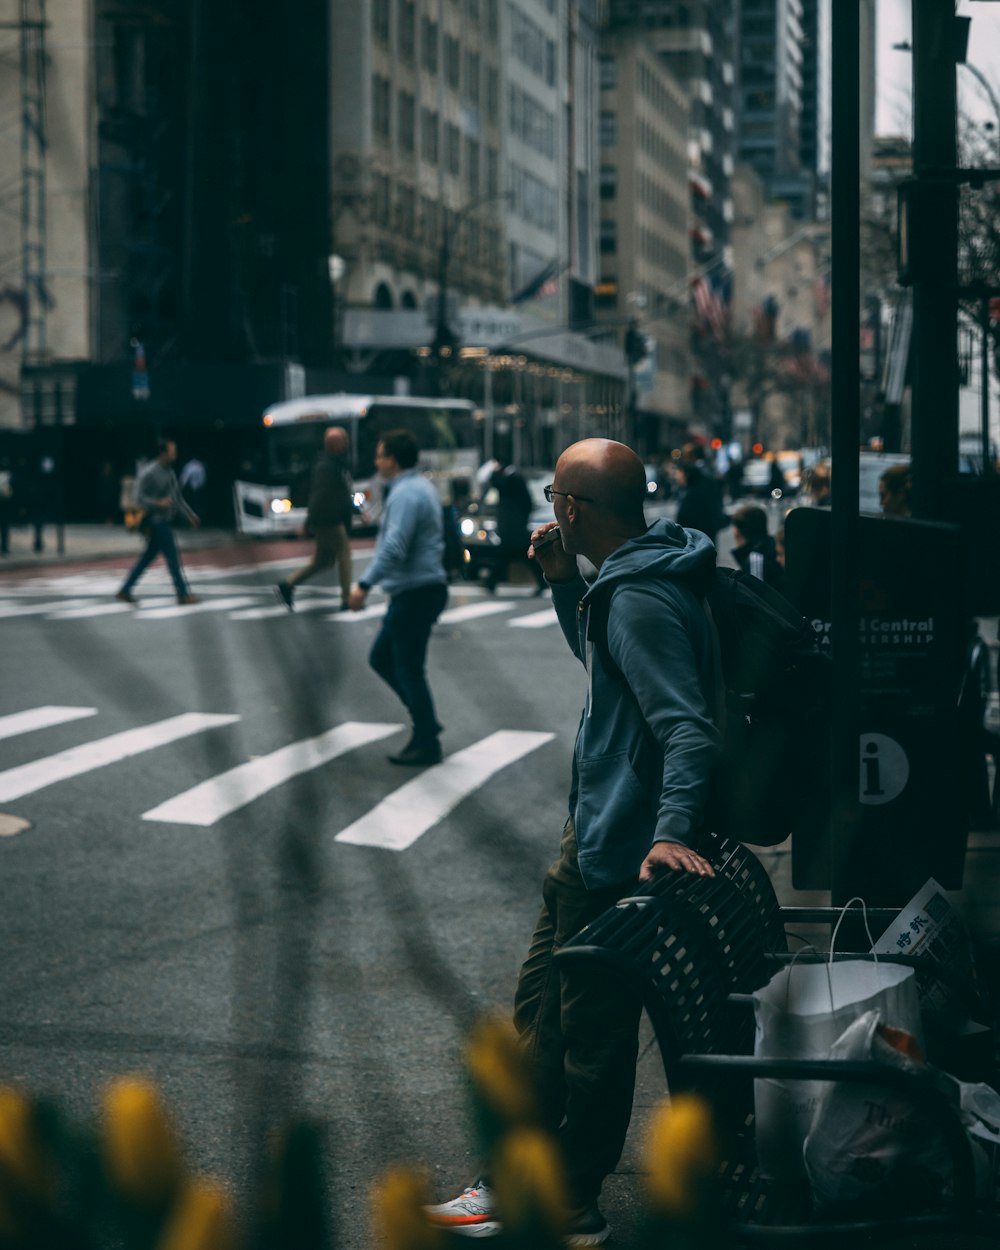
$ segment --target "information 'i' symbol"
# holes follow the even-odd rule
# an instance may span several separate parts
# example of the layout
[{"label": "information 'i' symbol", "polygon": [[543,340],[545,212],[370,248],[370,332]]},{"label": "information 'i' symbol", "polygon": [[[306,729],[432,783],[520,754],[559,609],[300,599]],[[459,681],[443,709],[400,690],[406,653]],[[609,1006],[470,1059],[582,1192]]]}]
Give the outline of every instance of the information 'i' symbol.
[{"label": "information 'i' symbol", "polygon": [[891,802],[902,794],[908,783],[910,772],[909,762],[906,754],[899,742],[885,734],[868,732],[861,735],[860,740],[858,787],[859,802],[866,805],[882,805]]},{"label": "information 'i' symbol", "polygon": [[865,746],[865,755],[863,761],[863,765],[865,776],[865,784],[862,797],[870,799],[883,795],[884,791],[880,784],[880,771],[879,750],[877,742],[869,741]]}]

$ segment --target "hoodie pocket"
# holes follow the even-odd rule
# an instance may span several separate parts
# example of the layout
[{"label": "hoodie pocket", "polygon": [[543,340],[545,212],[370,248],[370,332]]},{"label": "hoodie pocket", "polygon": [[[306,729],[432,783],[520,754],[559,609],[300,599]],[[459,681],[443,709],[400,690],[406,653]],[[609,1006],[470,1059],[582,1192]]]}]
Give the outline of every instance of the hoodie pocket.
[{"label": "hoodie pocket", "polygon": [[643,789],[626,752],[577,760],[578,777],[577,834],[590,848],[617,827],[623,826],[630,831],[636,823],[645,819],[647,806]]}]

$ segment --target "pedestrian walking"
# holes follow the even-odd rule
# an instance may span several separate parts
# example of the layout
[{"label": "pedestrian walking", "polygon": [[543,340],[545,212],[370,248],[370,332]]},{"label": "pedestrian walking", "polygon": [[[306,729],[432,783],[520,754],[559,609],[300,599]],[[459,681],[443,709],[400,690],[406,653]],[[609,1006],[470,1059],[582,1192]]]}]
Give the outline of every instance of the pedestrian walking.
[{"label": "pedestrian walking", "polygon": [[719,483],[712,478],[701,463],[691,460],[680,460],[675,469],[681,491],[676,515],[677,523],[685,528],[701,531],[713,544],[717,534],[728,522],[720,499]]},{"label": "pedestrian walking", "polygon": [[753,575],[783,594],[784,590],[784,570],[778,558],[775,540],[769,535],[767,514],[763,508],[755,505],[745,505],[735,510],[730,517],[736,544],[731,553],[736,561],[739,568]]},{"label": "pedestrian walking", "polygon": [[543,594],[545,587],[544,576],[537,562],[528,558],[529,532],[529,519],[532,508],[532,500],[526,480],[513,465],[496,461],[488,482],[497,492],[497,533],[501,543],[494,553],[494,563],[486,582],[486,589],[494,594],[498,583],[508,580],[511,563],[523,562],[528,565],[536,584],[536,595]]},{"label": "pedestrian walking", "polygon": [[341,611],[347,611],[352,581],[352,572],[349,534],[353,505],[353,484],[345,461],[349,447],[349,436],[344,428],[334,425],[325,431],[322,452],[312,472],[308,502],[306,528],[316,539],[311,561],[277,584],[276,592],[289,611],[293,611],[295,588],[304,581],[333,566],[337,567],[341,591]]},{"label": "pedestrian walking", "polygon": [[116,596],[119,601],[136,603],[132,592],[146,569],[158,555],[163,554],[175,588],[178,604],[195,604],[201,601],[191,593],[185,579],[171,523],[179,512],[196,528],[201,521],[183,499],[177,479],[172,467],[177,458],[176,442],[162,438],[157,445],[158,456],[141,471],[136,484],[135,505],[143,514],[140,527],[146,538],[146,546]]},{"label": "pedestrian walking", "polygon": [[353,611],[363,610],[371,587],[380,584],[389,598],[388,608],[369,656],[369,664],[405,704],[413,723],[409,744],[388,759],[397,765],[426,766],[441,762],[441,730],[426,675],[426,656],[432,628],[447,602],[447,577],[443,562],[444,549],[442,505],[432,484],[417,472],[418,443],[408,430],[394,430],[381,435],[375,451],[376,470],[391,486],[381,517],[374,557],[347,599]]},{"label": "pedestrian walking", "polygon": [[912,469],[909,463],[889,466],[879,477],[878,488],[880,506],[884,515],[903,518],[912,516],[911,496],[912,492]]},{"label": "pedestrian walking", "polygon": [[[712,867],[693,847],[702,822],[719,738],[712,720],[714,638],[695,585],[713,575],[716,551],[704,535],[662,518],[647,529],[643,514],[646,483],[642,461],[624,444],[588,438],[561,454],[548,495],[557,520],[533,531],[531,549],[543,568],[566,641],[588,671],[587,698],[577,732],[569,802],[559,856],[544,879],[542,911],[516,988],[514,1020],[537,1081],[543,1122],[561,1143],[570,1205],[567,1245],[598,1245],[610,1235],[598,1203],[602,1183],[620,1159],[631,1113],[638,1046],[639,995],[618,973],[554,964],[553,952],[607,908],[664,869],[713,876]],[[469,1232],[496,1223],[490,1177],[482,1177],[457,1198],[427,1210],[432,1222]],[[592,585],[579,574],[575,557],[584,556],[599,572]],[[602,645],[595,645],[592,615],[606,624]]]}]

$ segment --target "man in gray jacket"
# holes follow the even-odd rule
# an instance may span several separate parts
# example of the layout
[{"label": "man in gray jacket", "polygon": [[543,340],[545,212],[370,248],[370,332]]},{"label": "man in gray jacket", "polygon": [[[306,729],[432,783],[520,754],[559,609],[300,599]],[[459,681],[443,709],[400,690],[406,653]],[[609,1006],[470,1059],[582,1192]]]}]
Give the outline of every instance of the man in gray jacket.
[{"label": "man in gray jacket", "polygon": [[[623,444],[590,438],[567,448],[557,463],[554,482],[546,490],[557,519],[532,532],[532,550],[551,587],[555,609],[570,648],[587,669],[587,696],[577,733],[567,820],[558,857],[545,878],[542,911],[518,982],[514,1021],[537,1076],[544,1122],[560,1140],[565,1160],[571,1211],[566,1243],[577,1246],[599,1245],[610,1233],[597,1202],[601,1187],[620,1159],[631,1113],[638,1048],[639,998],[621,978],[552,963],[558,946],[663,868],[713,876],[711,865],[692,847],[703,820],[708,786],[720,739],[713,721],[714,639],[697,587],[714,569],[716,551],[706,536],[662,519],[647,528],[643,515],[646,481],[642,461]],[[490,1181],[482,1178],[456,1199],[429,1210],[433,1222],[464,1229],[496,1227]],[[578,572],[576,556],[584,556],[599,572],[590,586]],[[601,614],[600,647],[589,628],[591,611]]]},{"label": "man in gray jacket", "polygon": [[146,546],[116,596],[118,600],[128,603],[136,603],[132,591],[149,564],[160,554],[165,558],[174,585],[178,602],[182,604],[195,604],[201,601],[190,592],[185,579],[171,523],[178,512],[196,528],[201,521],[184,500],[172,467],[177,458],[177,445],[172,440],[162,439],[158,443],[158,457],[141,471],[136,487],[136,506],[145,513],[140,527],[146,536]]}]

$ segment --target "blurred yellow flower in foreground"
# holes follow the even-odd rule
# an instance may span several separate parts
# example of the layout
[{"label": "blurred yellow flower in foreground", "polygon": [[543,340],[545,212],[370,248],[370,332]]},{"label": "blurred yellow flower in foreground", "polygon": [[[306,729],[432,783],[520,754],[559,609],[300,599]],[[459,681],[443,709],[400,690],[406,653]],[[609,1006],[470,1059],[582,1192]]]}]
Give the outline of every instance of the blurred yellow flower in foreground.
[{"label": "blurred yellow flower in foreground", "polygon": [[558,1242],[565,1230],[567,1217],[565,1176],[556,1146],[550,1135],[534,1128],[520,1128],[510,1132],[501,1141],[496,1155],[492,1177],[499,1217],[504,1228],[515,1233],[529,1229],[545,1231]]},{"label": "blurred yellow flower in foreground", "polygon": [[373,1209],[376,1243],[385,1250],[435,1250],[442,1244],[442,1234],[437,1227],[429,1223],[423,1208],[427,1200],[423,1183],[417,1173],[410,1169],[399,1167],[389,1170],[380,1178],[373,1192]]},{"label": "blurred yellow flower in foreground", "polygon": [[204,1179],[195,1179],[185,1186],[170,1216],[162,1236],[157,1245],[157,1250],[232,1250],[235,1244],[231,1205],[228,1195],[218,1184]]},{"label": "blurred yellow flower in foreground", "polygon": [[133,1201],[144,1206],[157,1207],[167,1203],[180,1185],[184,1174],[184,1166],[179,1142],[160,1095],[151,1083],[139,1077],[123,1077],[112,1082],[106,1089],[103,1100],[103,1134],[102,1141],[104,1165],[111,1184]]},{"label": "blurred yellow flower in foreground", "polygon": [[14,1183],[23,1187],[27,1194],[35,1198],[43,1196],[50,1182],[50,1170],[33,1124],[34,1108],[30,1099],[20,1091],[9,1087],[0,1087],[0,1167]]},{"label": "blurred yellow flower in foreground", "polygon": [[699,1208],[705,1201],[719,1162],[718,1150],[709,1106],[700,1098],[690,1094],[679,1094],[659,1108],[651,1119],[646,1144],[647,1185],[651,1207],[658,1212],[684,1219],[700,1215]]},{"label": "blurred yellow flower in foreground", "polygon": [[480,1096],[493,1112],[510,1124],[532,1122],[537,1119],[536,1105],[528,1069],[514,1029],[508,1022],[496,1019],[486,1019],[478,1022],[474,1028],[466,1052],[467,1066]]}]

